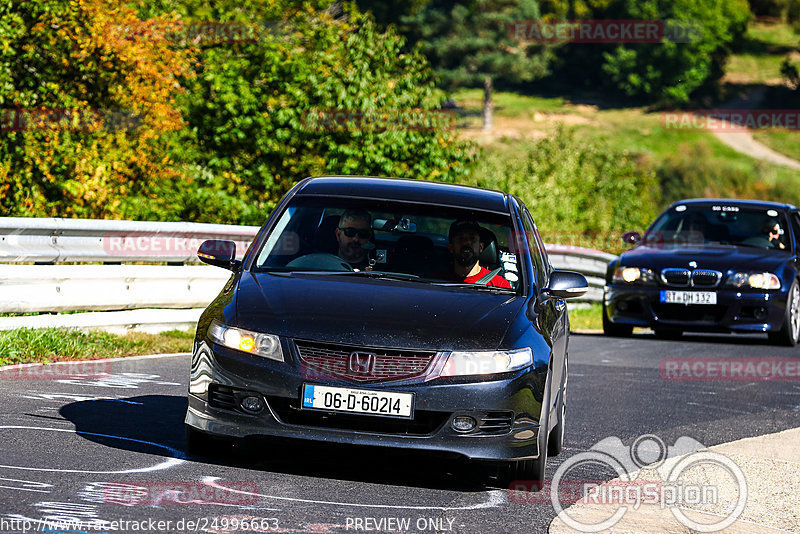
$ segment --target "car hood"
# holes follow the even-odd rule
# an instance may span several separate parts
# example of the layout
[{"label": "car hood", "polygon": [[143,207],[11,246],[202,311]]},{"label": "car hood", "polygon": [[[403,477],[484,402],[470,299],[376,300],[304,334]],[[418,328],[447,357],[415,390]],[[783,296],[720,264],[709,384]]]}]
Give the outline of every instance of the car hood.
[{"label": "car hood", "polygon": [[235,326],[294,338],[346,344],[428,350],[490,350],[499,348],[504,335],[524,304],[525,298],[483,290],[468,290],[427,285],[411,282],[358,278],[348,275],[298,273],[286,274],[254,273],[244,272],[238,285]]},{"label": "car hood", "polygon": [[729,270],[756,270],[773,271],[779,268],[788,258],[788,253],[779,251],[749,247],[740,247],[729,245],[696,247],[640,246],[621,254],[619,265],[628,266],[647,267],[659,270],[669,267],[689,268],[689,262],[696,261],[696,268],[718,270],[724,273]]}]

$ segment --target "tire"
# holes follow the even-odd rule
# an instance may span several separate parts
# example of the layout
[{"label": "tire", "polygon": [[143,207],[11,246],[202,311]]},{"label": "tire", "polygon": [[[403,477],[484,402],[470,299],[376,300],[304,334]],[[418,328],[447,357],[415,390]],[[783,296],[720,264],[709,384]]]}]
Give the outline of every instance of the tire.
[{"label": "tire", "polygon": [[603,332],[605,336],[616,337],[630,337],[632,334],[633,327],[628,325],[620,325],[612,323],[608,317],[605,304],[603,304],[602,318]]},{"label": "tire", "polygon": [[223,452],[231,446],[231,441],[214,437],[204,432],[200,431],[189,425],[185,425],[186,451],[190,456],[204,456],[208,457],[217,455]]},{"label": "tire", "polygon": [[559,421],[550,432],[548,439],[548,457],[554,457],[560,454],[563,448],[566,406],[566,400],[568,373],[568,365],[565,361],[564,378],[561,389],[561,397],[557,416]]},{"label": "tire", "polygon": [[679,329],[675,328],[661,327],[663,328],[655,328],[654,333],[657,338],[664,339],[679,339],[683,335],[683,331]]},{"label": "tire", "polygon": [[544,483],[546,462],[547,456],[546,452],[547,447],[545,447],[541,458],[535,459],[529,459],[500,462],[492,462],[492,466],[494,467],[498,486],[502,488],[509,488],[512,483],[516,481],[523,484],[532,491],[540,491]]},{"label": "tire", "polygon": [[800,286],[797,280],[794,280],[789,290],[784,317],[784,323],[781,329],[776,332],[767,334],[771,343],[792,347],[797,345],[800,338]]}]

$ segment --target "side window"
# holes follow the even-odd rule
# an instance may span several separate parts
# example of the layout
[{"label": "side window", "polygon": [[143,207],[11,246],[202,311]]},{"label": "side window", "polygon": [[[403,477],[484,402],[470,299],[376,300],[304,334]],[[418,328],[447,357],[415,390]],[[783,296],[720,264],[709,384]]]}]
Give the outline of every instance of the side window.
[{"label": "side window", "polygon": [[793,231],[794,236],[795,248],[795,253],[800,252],[800,213],[795,212],[790,215],[791,226]]},{"label": "side window", "polygon": [[527,209],[521,205],[523,227],[526,235],[526,239],[531,252],[532,259],[536,273],[536,281],[537,287],[541,288],[545,286],[547,282],[547,273],[545,259],[543,253],[543,248],[534,223]]}]

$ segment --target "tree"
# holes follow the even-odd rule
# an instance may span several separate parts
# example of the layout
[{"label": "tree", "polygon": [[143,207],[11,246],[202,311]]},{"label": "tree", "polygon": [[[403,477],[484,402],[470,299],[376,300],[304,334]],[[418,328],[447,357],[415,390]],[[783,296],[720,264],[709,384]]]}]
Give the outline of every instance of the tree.
[{"label": "tree", "polygon": [[539,12],[536,0],[469,0],[465,2],[450,0],[434,0],[417,14],[405,19],[405,24],[412,29],[411,37],[420,43],[422,49],[442,78],[447,88],[482,85],[484,90],[483,127],[485,131],[491,130],[493,117],[492,93],[495,80],[514,82],[529,81],[546,76],[551,55],[549,47],[539,44],[521,42],[513,38],[510,26],[516,22],[539,19]]},{"label": "tree", "polygon": [[3,110],[3,132],[0,144],[0,212],[7,214],[50,216],[118,216],[118,209],[131,190],[147,182],[170,180],[176,176],[166,150],[164,133],[182,128],[184,123],[174,101],[180,90],[179,79],[189,74],[189,54],[172,49],[162,37],[170,22],[146,30],[152,32],[148,39],[126,38],[126,29],[142,28],[134,10],[120,5],[110,11],[105,0],[44,0],[35,2],[3,2],[0,7],[0,103]]}]

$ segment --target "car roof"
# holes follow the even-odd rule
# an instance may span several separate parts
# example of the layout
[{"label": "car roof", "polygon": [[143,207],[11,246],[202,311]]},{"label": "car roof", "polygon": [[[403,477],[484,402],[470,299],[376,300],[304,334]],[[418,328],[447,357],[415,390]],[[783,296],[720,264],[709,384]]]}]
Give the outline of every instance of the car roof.
[{"label": "car roof", "polygon": [[412,179],[354,176],[323,176],[308,178],[299,183],[295,196],[332,196],[352,198],[374,198],[460,207],[509,214],[509,195],[502,192],[474,187]]},{"label": "car roof", "polygon": [[675,202],[668,207],[670,209],[678,205],[696,205],[701,206],[722,204],[746,207],[761,208],[769,208],[787,210],[796,210],[797,208],[792,204],[758,200],[736,199],[729,199],[719,198],[715,199],[703,198],[695,198],[691,199],[686,199]]}]

